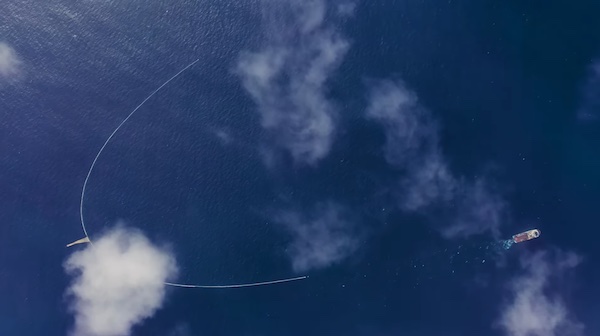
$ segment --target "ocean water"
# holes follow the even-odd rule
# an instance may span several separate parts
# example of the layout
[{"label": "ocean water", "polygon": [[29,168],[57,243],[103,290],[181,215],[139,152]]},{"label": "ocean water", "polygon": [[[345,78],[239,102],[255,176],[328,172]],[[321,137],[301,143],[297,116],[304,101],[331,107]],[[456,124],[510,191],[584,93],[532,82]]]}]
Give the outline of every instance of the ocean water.
[{"label": "ocean water", "polygon": [[[330,97],[338,104],[340,130],[329,156],[315,169],[297,166],[284,156],[273,170],[265,167],[260,150],[268,137],[261,127],[255,104],[243,89],[234,68],[241,51],[259,49],[268,37],[263,31],[260,3],[253,1],[81,3],[66,1],[8,1],[0,6],[0,41],[7,41],[19,54],[25,68],[18,81],[0,84],[0,285],[0,335],[64,335],[72,323],[63,292],[69,280],[60,266],[70,252],[62,246],[82,237],[78,212],[81,184],[98,148],[121,120],[156,87],[195,58],[201,61],[151,99],[114,137],[92,173],[85,203],[85,218],[92,239],[119,221],[142,230],[153,240],[172,248],[180,266],[179,282],[205,284],[252,282],[295,275],[284,250],[292,237],[271,218],[280,208],[310,209],[314,201],[333,200],[345,203],[369,233],[351,260],[311,274],[310,279],[287,285],[239,291],[199,291],[169,290],[168,302],[158,315],[133,331],[135,335],[165,334],[182,323],[198,334],[213,335],[466,335],[502,333],[490,326],[496,318],[501,291],[519,253],[554,246],[574,249],[590,257],[598,254],[593,223],[598,221],[595,198],[600,190],[598,122],[577,118],[590,61],[600,53],[599,3],[581,0],[568,6],[559,1],[536,4],[517,2],[358,2],[354,15],[338,27],[352,46],[328,87]],[[467,178],[489,173],[511,208],[511,221],[504,224],[500,233],[505,240],[524,226],[541,226],[544,240],[529,247],[514,246],[504,255],[509,265],[498,269],[491,263],[453,275],[433,269],[431,279],[421,279],[406,267],[415,256],[459,245],[439,239],[435,226],[418,217],[389,211],[398,205],[394,196],[381,192],[381,186],[396,183],[399,172],[386,164],[382,154],[383,131],[363,117],[366,105],[365,83],[380,78],[401,78],[441,124],[441,146],[454,173]],[[593,298],[599,294],[591,284],[599,278],[598,271],[584,267],[582,285]],[[584,297],[576,309],[591,330],[598,330],[588,313],[595,302]]]}]

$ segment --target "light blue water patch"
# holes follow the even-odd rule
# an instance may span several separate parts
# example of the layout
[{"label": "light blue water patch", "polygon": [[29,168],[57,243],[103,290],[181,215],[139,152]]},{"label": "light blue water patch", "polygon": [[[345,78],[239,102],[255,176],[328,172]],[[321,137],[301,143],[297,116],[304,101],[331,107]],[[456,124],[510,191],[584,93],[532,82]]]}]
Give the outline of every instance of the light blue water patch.
[{"label": "light blue water patch", "polygon": [[501,241],[502,245],[502,247],[506,250],[510,249],[514,243],[514,240],[510,239],[506,240]]}]

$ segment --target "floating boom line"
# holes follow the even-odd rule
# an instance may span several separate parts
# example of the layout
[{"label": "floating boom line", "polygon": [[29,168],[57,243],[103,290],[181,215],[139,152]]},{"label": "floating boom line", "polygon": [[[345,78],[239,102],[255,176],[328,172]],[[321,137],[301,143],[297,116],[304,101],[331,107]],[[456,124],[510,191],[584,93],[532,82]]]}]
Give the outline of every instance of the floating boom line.
[{"label": "floating boom line", "polygon": [[182,73],[199,61],[199,59],[195,60],[166,81],[160,86],[152,92],[133,110],[129,114],[114,130],[109,136],[104,143],[100,149],[97,153],[89,169],[83,184],[80,200],[80,220],[82,228],[86,237],[90,238],[86,229],[83,212],[83,207],[85,195],[86,190],[89,179],[94,168],[100,156],[108,144],[114,136],[129,119],[151,98],[164,87],[177,77]]},{"label": "floating boom line", "polygon": [[165,283],[165,284],[176,287],[191,288],[197,288],[216,289],[237,288],[252,287],[268,285],[289,282],[301,280],[309,278],[307,276],[302,276],[298,277],[290,278],[261,282],[241,284],[221,285],[195,285],[189,284]]},{"label": "floating boom line", "polygon": [[[80,221],[83,232],[85,237],[78,240],[67,245],[69,247],[79,244],[88,243],[93,246],[93,243],[89,237],[85,224],[83,207],[87,185],[92,172],[101,154],[115,135],[130,118],[150,99],[157,93],[172,81],[199,61],[199,59],[196,59],[167,80],[161,85],[153,91],[138,105],[130,112],[127,116],[113,131],[105,141],[95,156],[85,178],[82,188],[79,207]],[[228,288],[238,288],[262,286],[289,282],[307,279],[309,276],[302,276],[261,282],[224,285],[206,285],[184,284],[165,282],[164,284],[169,286],[185,288],[223,289]]]}]

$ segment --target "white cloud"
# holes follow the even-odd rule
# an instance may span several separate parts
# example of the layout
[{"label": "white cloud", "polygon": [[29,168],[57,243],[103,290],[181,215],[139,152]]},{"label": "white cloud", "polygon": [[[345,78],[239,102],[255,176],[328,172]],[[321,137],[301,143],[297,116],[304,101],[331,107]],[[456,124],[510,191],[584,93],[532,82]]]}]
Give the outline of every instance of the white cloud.
[{"label": "white cloud", "polygon": [[580,258],[573,253],[550,252],[540,252],[522,259],[523,274],[512,280],[510,287],[510,300],[501,313],[498,325],[507,336],[583,336],[583,325],[573,317],[560,295],[555,288],[559,287],[561,280],[566,273],[579,264]]},{"label": "white cloud", "polygon": [[264,6],[264,17],[267,34],[272,37],[267,46],[260,51],[242,53],[237,66],[237,73],[241,77],[243,85],[258,106],[262,127],[267,130],[274,139],[273,145],[281,148],[288,152],[296,163],[315,165],[329,153],[335,134],[335,122],[337,111],[335,105],[327,96],[326,83],[340,64],[349,47],[349,43],[335,31],[334,27],[325,23],[327,5],[324,0],[289,0],[278,2],[267,2]]},{"label": "white cloud", "polygon": [[214,128],[216,129],[212,129],[212,131],[215,137],[220,141],[222,145],[227,145],[231,144],[234,140],[234,139],[230,131],[227,130],[222,128],[218,129],[219,128]]},{"label": "white cloud", "polygon": [[192,336],[192,334],[191,329],[187,323],[178,323],[174,328],[169,331],[168,336]]},{"label": "white cloud", "polygon": [[347,210],[336,203],[328,202],[318,204],[313,208],[310,214],[305,215],[298,211],[290,211],[282,212],[276,216],[276,220],[284,225],[292,235],[292,240],[287,249],[288,255],[291,259],[294,271],[301,272],[313,269],[320,269],[340,262],[357,250],[359,243],[359,233]]},{"label": "white cloud", "polygon": [[356,3],[352,2],[342,2],[337,5],[337,14],[343,17],[349,17],[354,15],[356,8]]},{"label": "white cloud", "polygon": [[6,43],[0,42],[0,77],[8,77],[16,75],[19,73],[19,67],[21,63],[14,49]]},{"label": "white cloud", "polygon": [[369,104],[366,113],[368,117],[378,122],[384,127],[386,137],[385,152],[386,160],[391,164],[398,166],[407,166],[411,160],[418,159],[423,153],[438,154],[434,151],[437,146],[437,126],[427,111],[421,107],[415,94],[407,89],[402,81],[381,80],[372,83],[373,87],[370,91]]},{"label": "white cloud", "polygon": [[582,102],[578,112],[578,118],[583,121],[596,121],[600,116],[600,60],[594,60],[591,65],[585,82],[583,87]]},{"label": "white cloud", "polygon": [[401,203],[403,209],[410,211],[418,211],[427,207],[432,204],[442,202],[448,202],[454,199],[460,187],[460,182],[452,175],[440,154],[434,152],[427,154],[421,158],[415,158],[408,168],[408,172],[407,176],[402,182],[404,194]]},{"label": "white cloud", "polygon": [[455,210],[455,216],[450,225],[442,229],[442,233],[448,238],[463,237],[487,232],[492,234],[495,238],[499,238],[501,224],[508,220],[508,205],[499,193],[494,192],[488,179],[479,178],[468,182],[463,182],[459,184],[460,188],[452,201]]},{"label": "white cloud", "polygon": [[84,249],[73,253],[64,264],[65,271],[74,278],[67,292],[71,310],[75,317],[74,335],[83,336],[116,336],[129,335],[133,326],[152,316],[163,303],[165,296],[165,281],[175,276],[177,269],[176,262],[170,253],[154,245],[139,231],[118,226]]},{"label": "white cloud", "polygon": [[[408,89],[402,81],[380,80],[371,83],[372,87],[368,97],[369,103],[366,113],[367,117],[381,124],[385,131],[386,141],[384,147],[384,154],[387,162],[398,169],[403,174],[399,186],[399,205],[405,211],[422,213],[429,216],[433,213],[443,213],[444,224],[440,231],[447,237],[463,237],[486,232],[498,233],[498,229],[504,218],[507,210],[504,202],[498,194],[492,192],[487,182],[481,178],[473,180],[457,177],[452,172],[446,161],[439,143],[439,126],[429,111],[420,105],[416,95]],[[434,207],[438,211],[431,211]]]}]

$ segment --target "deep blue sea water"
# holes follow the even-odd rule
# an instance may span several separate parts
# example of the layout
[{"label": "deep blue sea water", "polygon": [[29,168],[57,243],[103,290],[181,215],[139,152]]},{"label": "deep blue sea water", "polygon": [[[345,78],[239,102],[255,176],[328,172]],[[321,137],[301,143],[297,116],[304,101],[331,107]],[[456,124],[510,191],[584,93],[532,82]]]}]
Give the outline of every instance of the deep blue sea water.
[{"label": "deep blue sea water", "polygon": [[[310,279],[286,285],[227,291],[169,289],[166,303],[157,315],[134,329],[134,335],[165,335],[178,324],[186,324],[193,335],[506,335],[494,325],[501,305],[506,302],[506,283],[517,271],[519,254],[554,248],[573,250],[584,257],[573,284],[562,292],[573,314],[586,326],[586,336],[597,333],[598,289],[597,202],[600,191],[599,123],[577,118],[591,61],[600,56],[600,3],[593,1],[562,2],[430,1],[358,2],[353,15],[336,26],[352,45],[326,89],[339,108],[338,133],[330,154],[315,169],[294,164],[286,157],[273,169],[266,168],[259,150],[267,136],[261,126],[255,102],[246,94],[234,69],[241,51],[260,49],[269,38],[261,19],[260,1],[93,2],[55,1],[7,1],[0,5],[0,39],[18,51],[23,70],[19,80],[0,82],[0,335],[65,335],[73,322],[63,293],[70,280],[61,267],[70,252],[62,246],[82,236],[78,212],[81,184],[98,148],[121,120],[155,88],[188,63],[199,58],[198,63],[155,96],[121,129],[102,155],[90,179],[85,206],[86,221],[92,239],[120,220],[140,229],[154,241],[171,246],[180,266],[179,282],[211,284],[249,282],[295,275],[284,250],[292,238],[270,215],[287,207],[309,211],[315,201],[333,200],[345,203],[366,233],[356,253],[342,263],[310,273]],[[464,243],[484,244],[494,238],[483,235],[464,241],[445,240],[435,231],[440,224],[394,210],[396,199],[382,190],[396,182],[399,171],[385,163],[381,148],[385,137],[379,125],[362,117],[367,106],[366,84],[373,79],[400,78],[418,95],[420,103],[441,122],[441,146],[454,173],[469,178],[488,172],[511,207],[511,220],[500,227],[504,238],[533,226],[543,229],[542,239],[506,251],[502,268],[491,262],[452,270],[445,258],[429,257],[426,273],[410,270],[415,258],[453,249]]]}]

